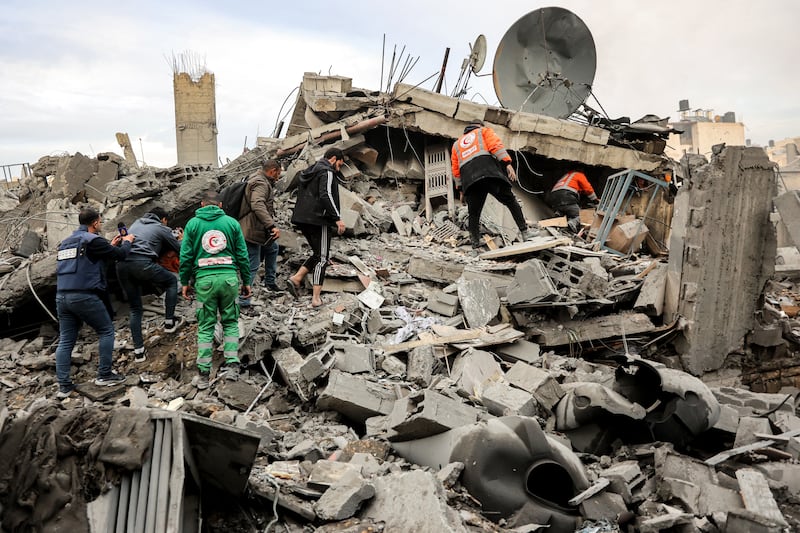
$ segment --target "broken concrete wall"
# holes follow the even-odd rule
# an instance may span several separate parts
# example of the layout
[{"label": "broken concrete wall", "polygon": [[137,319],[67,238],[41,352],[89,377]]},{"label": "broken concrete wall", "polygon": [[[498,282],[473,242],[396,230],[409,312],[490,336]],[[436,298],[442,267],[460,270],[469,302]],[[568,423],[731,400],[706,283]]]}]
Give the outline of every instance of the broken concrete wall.
[{"label": "broken concrete wall", "polygon": [[686,321],[682,334],[675,343],[686,370],[696,374],[721,368],[727,355],[741,346],[743,337],[753,325],[753,314],[766,281],[771,276],[774,266],[775,244],[774,230],[769,217],[775,189],[773,166],[761,148],[727,147],[707,165],[694,169],[677,195],[671,240],[664,317],[669,322],[681,317]]},{"label": "broken concrete wall", "polygon": [[189,73],[176,71],[173,77],[177,152],[179,166],[197,164],[218,166],[217,132],[215,101],[215,78],[213,73],[205,72],[195,80]]},{"label": "broken concrete wall", "polygon": [[663,161],[657,156],[608,145],[609,131],[547,116],[519,112],[455,99],[416,87],[404,84],[397,84],[393,95],[397,102],[393,107],[395,112],[390,118],[388,124],[392,127],[406,127],[413,131],[423,131],[429,134],[456,139],[462,134],[464,125],[471,120],[478,119],[489,123],[508,149],[528,152],[558,160],[581,161],[588,164],[606,166],[612,168],[630,168],[647,172],[657,169]]}]

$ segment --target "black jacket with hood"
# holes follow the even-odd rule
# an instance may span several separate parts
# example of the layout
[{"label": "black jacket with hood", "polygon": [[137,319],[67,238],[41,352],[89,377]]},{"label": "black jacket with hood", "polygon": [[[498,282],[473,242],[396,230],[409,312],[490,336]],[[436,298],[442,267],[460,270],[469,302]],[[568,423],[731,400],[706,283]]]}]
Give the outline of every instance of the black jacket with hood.
[{"label": "black jacket with hood", "polygon": [[341,218],[340,202],[338,189],[340,176],[328,160],[323,159],[318,161],[312,166],[300,173],[297,194],[297,199],[291,219],[292,224],[308,224],[322,226],[332,225]]}]

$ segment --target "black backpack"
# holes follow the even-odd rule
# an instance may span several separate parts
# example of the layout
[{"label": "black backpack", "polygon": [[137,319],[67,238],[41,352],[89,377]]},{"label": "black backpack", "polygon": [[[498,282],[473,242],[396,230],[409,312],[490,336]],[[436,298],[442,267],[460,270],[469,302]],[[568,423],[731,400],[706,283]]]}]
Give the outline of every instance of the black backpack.
[{"label": "black backpack", "polygon": [[238,220],[242,203],[245,198],[245,194],[248,178],[245,177],[240,181],[235,182],[221,189],[219,193],[223,211],[228,215]]}]

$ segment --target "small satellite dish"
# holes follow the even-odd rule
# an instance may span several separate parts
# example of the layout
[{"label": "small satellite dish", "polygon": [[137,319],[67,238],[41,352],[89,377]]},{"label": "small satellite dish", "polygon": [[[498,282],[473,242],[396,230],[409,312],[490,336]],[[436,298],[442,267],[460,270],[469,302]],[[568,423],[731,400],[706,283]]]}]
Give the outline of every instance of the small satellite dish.
[{"label": "small satellite dish", "polygon": [[535,10],[523,16],[508,29],[497,48],[493,66],[493,81],[497,97],[503,106],[512,109],[566,119],[584,102],[590,93],[596,69],[596,51],[592,36],[588,28],[580,18],[569,10],[558,7],[548,7]]},{"label": "small satellite dish", "polygon": [[474,73],[475,75],[483,67],[486,57],[487,50],[486,39],[484,35],[480,34],[476,39],[474,44],[470,45],[470,55],[463,60],[460,73],[451,96],[457,98],[461,98],[466,94],[470,76]]},{"label": "small satellite dish", "polygon": [[485,36],[481,33],[476,39],[471,49],[471,53],[469,59],[470,66],[473,73],[477,74],[483,66],[486,58],[487,50],[487,45]]}]

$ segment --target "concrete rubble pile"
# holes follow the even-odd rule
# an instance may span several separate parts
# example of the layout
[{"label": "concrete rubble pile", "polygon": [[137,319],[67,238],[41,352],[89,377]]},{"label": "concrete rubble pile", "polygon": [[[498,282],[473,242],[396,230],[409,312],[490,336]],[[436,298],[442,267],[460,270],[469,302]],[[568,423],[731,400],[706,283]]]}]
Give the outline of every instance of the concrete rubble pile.
[{"label": "concrete rubble pile", "polygon": [[[775,201],[781,216],[773,212],[774,176],[763,152],[751,148],[725,147],[710,160],[667,161],[660,156],[609,145],[607,130],[476,104],[399,84],[392,95],[351,88],[348,78],[305,75],[286,138],[270,138],[223,167],[134,168],[117,155],[44,157],[3,204],[5,245],[0,264],[0,308],[8,314],[8,332],[0,342],[0,513],[4,530],[70,524],[73,530],[123,530],[147,523],[154,530],[252,531],[281,526],[288,531],[629,531],[776,532],[800,527],[800,419],[796,415],[799,390],[791,360],[800,338],[796,317],[800,300],[789,266],[792,246],[777,247],[781,223],[789,229],[799,203],[792,192]],[[77,225],[78,204],[98,205],[108,227],[137,218],[157,204],[165,207],[178,227],[191,217],[203,192],[250,174],[264,157],[279,157],[288,168],[277,199],[281,251],[278,277],[283,280],[306,257],[303,239],[289,229],[294,176],[331,146],[341,147],[349,158],[341,201],[348,232],[334,243],[320,308],[312,308],[307,286],[297,299],[256,286],[252,307],[240,317],[240,354],[247,369],[237,382],[215,378],[207,391],[195,389],[196,326],[190,302],[180,301],[178,311],[188,324],[171,335],[160,330],[161,299],[150,295],[145,306],[146,362],[134,363],[125,302],[118,291],[116,369],[129,376],[125,387],[99,388],[90,383],[98,342],[87,329],[72,355],[80,395],[56,402],[54,364],[57,324],[51,319],[55,280],[54,246]],[[487,248],[474,252],[466,237],[466,209],[447,196],[424,194],[428,154],[444,151],[474,117],[490,123],[513,152],[525,190],[515,191],[539,237],[519,243],[503,210],[487,204],[483,219]],[[546,190],[575,161],[595,167],[598,183],[625,170],[683,178],[679,192],[638,185],[624,213],[583,211],[584,234],[570,234],[531,189]],[[719,310],[727,323],[716,323],[708,306],[727,300],[737,309]],[[613,219],[614,238],[597,239],[604,215]],[[726,227],[747,238],[743,246],[718,238]]]}]

